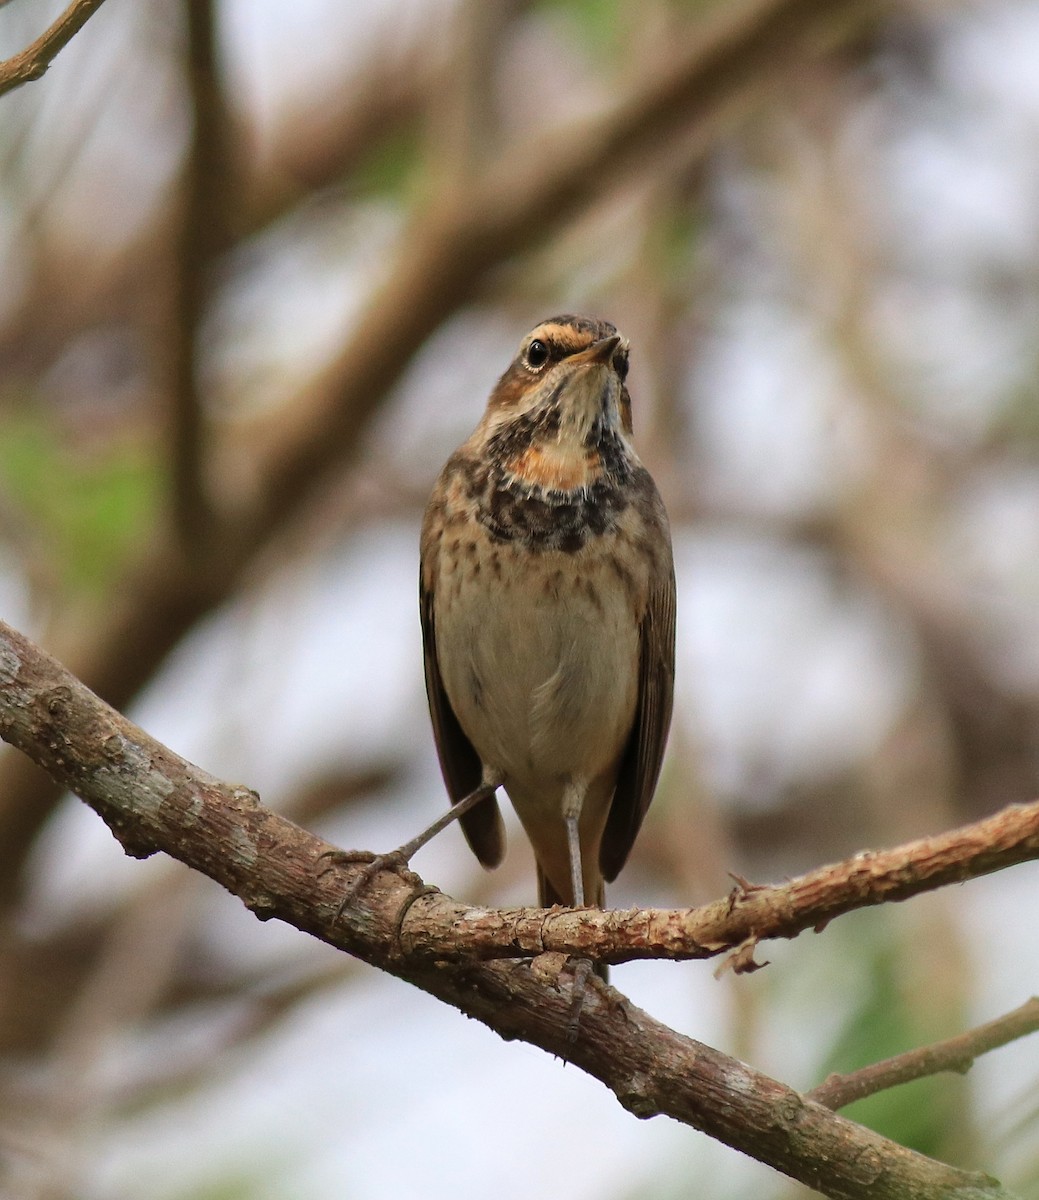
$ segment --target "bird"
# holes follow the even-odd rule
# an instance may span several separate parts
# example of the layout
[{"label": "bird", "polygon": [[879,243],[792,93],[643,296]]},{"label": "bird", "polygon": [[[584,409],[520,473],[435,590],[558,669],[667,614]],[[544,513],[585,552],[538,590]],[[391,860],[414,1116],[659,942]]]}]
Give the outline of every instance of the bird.
[{"label": "bird", "polygon": [[433,488],[422,522],[419,590],[426,690],[436,747],[446,789],[455,808],[426,832],[435,832],[457,815],[470,849],[487,869],[500,865],[506,837],[496,792],[504,788],[534,851],[539,906],[605,907],[605,883],[613,881],[627,860],[658,782],[672,714],[675,648],[675,579],[668,517],[655,483],[635,451],[628,387],[629,343],[608,320],[563,314],[541,322],[528,334],[494,387],[476,431],[448,458]]}]

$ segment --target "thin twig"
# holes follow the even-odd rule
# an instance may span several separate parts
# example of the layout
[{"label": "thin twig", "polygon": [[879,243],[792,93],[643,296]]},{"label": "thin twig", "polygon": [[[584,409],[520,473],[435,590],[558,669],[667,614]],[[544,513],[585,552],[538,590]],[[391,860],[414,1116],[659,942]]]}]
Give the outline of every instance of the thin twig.
[{"label": "thin twig", "polygon": [[67,44],[100,7],[104,0],[74,0],[43,34],[22,51],[0,63],[0,95],[43,76],[54,58]]},{"label": "thin twig", "polygon": [[742,948],[745,953],[767,938],[792,938],[854,910],[909,898],[921,893],[1039,858],[1039,801],[1025,805],[1012,805],[981,821],[882,851],[859,853],[842,862],[826,865],[776,886],[737,886],[730,896],[695,909],[573,910],[506,909],[492,910],[465,907],[438,893],[415,902],[401,929],[402,944],[410,951],[437,961],[463,946],[467,959],[515,957],[546,951],[565,951],[614,964],[640,958],[693,959]]},{"label": "thin twig", "polygon": [[341,892],[335,873],[319,870],[326,843],[261,805],[253,792],[214,779],[170,751],[101,701],[54,660],[0,622],[0,736],[22,750],[96,809],[130,855],[143,858],[161,849],[225,886],[262,919],[278,918],[415,985],[511,1039],[521,1039],[568,1060],[609,1087],[624,1107],[640,1118],[667,1114],[838,1200],[1010,1200],[1009,1194],[991,1177],[945,1165],[908,1150],[804,1097],[751,1067],[664,1026],[598,982],[587,995],[576,1040],[568,1041],[572,977],[563,955],[542,955],[532,963],[444,964],[417,960],[403,952],[398,938],[401,922],[421,891],[421,880],[387,873],[358,899],[347,920],[334,920]]},{"label": "thin twig", "polygon": [[846,1074],[831,1074],[819,1086],[806,1093],[805,1097],[836,1111],[855,1101],[901,1084],[946,1071],[966,1074],[977,1057],[1039,1030],[1039,998],[1033,997],[1012,1012],[949,1039],[903,1053]]}]

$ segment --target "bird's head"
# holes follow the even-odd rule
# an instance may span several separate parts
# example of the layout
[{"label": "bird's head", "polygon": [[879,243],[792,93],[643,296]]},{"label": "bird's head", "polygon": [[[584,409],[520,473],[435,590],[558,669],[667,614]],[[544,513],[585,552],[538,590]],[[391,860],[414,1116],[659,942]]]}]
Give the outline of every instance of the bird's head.
[{"label": "bird's head", "polygon": [[493,389],[482,426],[485,435],[503,452],[508,472],[530,483],[556,490],[569,490],[587,485],[603,468],[601,451],[606,440],[629,448],[632,429],[630,399],[625,382],[629,363],[629,344],[610,322],[568,315],[544,320],[525,337],[516,356]]}]

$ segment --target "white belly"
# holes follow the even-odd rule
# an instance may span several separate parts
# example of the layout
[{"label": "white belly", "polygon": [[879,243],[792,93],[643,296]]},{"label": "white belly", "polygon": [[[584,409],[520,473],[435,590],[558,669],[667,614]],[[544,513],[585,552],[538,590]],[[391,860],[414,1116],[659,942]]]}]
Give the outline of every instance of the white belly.
[{"label": "white belly", "polygon": [[564,785],[575,780],[589,782],[614,773],[631,728],[635,710],[638,662],[638,629],[630,595],[601,564],[601,554],[590,550],[574,556],[548,552],[535,561],[533,570],[521,570],[509,547],[502,551],[501,579],[486,571],[454,578],[444,570],[438,587],[436,625],[438,656],[445,689],[460,723],[486,766],[501,772],[511,795],[528,794],[535,805],[558,806]]}]

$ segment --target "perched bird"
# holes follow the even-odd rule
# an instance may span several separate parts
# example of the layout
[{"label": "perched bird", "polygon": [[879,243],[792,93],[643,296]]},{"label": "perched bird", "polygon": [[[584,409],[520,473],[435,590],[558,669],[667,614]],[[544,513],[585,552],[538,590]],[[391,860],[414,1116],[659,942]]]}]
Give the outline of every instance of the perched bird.
[{"label": "perched bird", "polygon": [[629,344],[609,322],[567,315],[545,320],[530,333],[496,385],[477,429],[445,464],[429,500],[422,527],[420,595],[426,686],[442,774],[470,847],[486,868],[498,865],[504,853],[504,831],[494,791],[504,787],[534,848],[540,905],[604,905],[604,881],[613,881],[627,859],[656,786],[671,718],[674,671],[675,587],[668,519],[654,482],[634,451],[628,389]]}]

